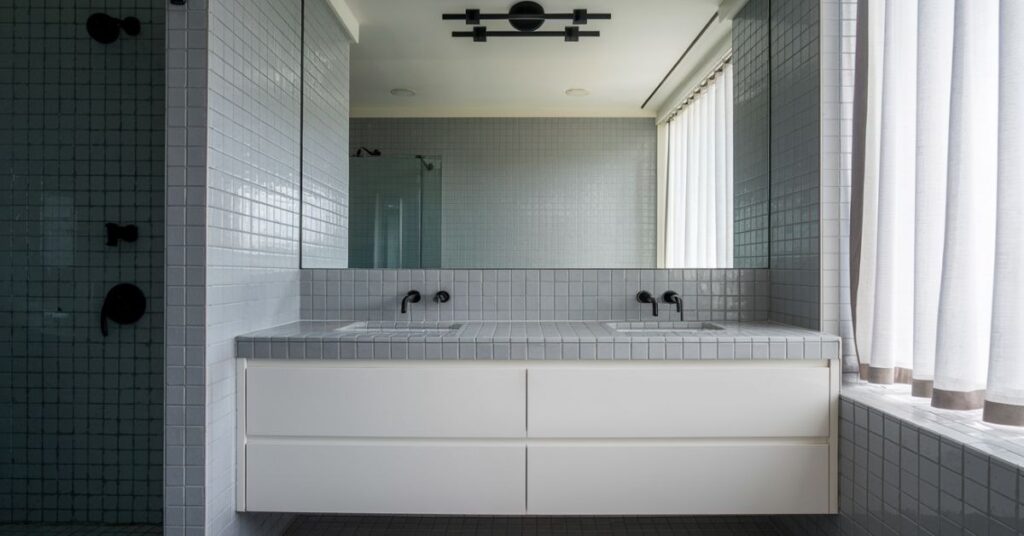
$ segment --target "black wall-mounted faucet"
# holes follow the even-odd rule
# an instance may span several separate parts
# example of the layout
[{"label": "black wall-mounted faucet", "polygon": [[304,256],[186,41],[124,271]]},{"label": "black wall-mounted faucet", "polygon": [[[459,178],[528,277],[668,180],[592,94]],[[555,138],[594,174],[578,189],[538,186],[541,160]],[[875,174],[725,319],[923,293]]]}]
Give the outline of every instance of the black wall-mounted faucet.
[{"label": "black wall-mounted faucet", "polygon": [[441,290],[436,293],[434,297],[434,301],[438,303],[447,303],[451,298],[450,293],[444,290]]},{"label": "black wall-mounted faucet", "polygon": [[421,301],[421,295],[419,291],[415,290],[411,290],[402,298],[401,305],[401,313],[406,314],[408,310],[408,303],[417,303]]},{"label": "black wall-mounted faucet", "polygon": [[663,293],[662,297],[663,301],[670,304],[674,303],[676,307],[676,311],[679,313],[681,322],[683,319],[683,314],[682,299],[680,295],[674,291],[670,290]]},{"label": "black wall-mounted faucet", "polygon": [[652,312],[653,316],[658,316],[658,304],[656,299],[652,296],[650,292],[644,290],[637,293],[636,298],[638,302],[643,303],[648,303],[652,305]]}]

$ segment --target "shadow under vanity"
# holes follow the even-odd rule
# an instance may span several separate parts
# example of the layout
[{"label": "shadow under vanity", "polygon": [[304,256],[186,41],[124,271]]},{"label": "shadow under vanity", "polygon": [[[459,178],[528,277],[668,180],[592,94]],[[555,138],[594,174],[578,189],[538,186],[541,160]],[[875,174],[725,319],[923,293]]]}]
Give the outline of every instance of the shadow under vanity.
[{"label": "shadow under vanity", "polygon": [[[303,145],[301,321],[237,336],[237,510],[251,512],[524,515],[822,514],[838,512],[838,401],[841,372],[840,338],[811,329],[818,325],[817,129],[800,129],[796,118],[817,118],[817,91],[790,91],[792,80],[817,80],[816,65],[769,55],[770,39],[767,2],[750,1],[733,22],[728,60],[734,69],[735,174],[722,208],[728,231],[707,228],[696,239],[732,248],[715,262],[675,267],[666,251],[666,187],[658,177],[659,133],[653,118],[349,118],[347,103],[325,98],[348,83],[323,40],[330,17],[309,17],[319,3],[306,2]],[[776,117],[771,91],[787,92],[782,112]],[[321,150],[347,146],[351,160]]]}]

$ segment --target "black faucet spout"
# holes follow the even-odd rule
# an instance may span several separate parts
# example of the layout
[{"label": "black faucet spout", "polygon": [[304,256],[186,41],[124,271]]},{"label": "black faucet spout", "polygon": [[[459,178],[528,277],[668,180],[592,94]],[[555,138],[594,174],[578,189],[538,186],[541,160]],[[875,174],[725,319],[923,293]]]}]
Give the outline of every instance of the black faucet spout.
[{"label": "black faucet spout", "polygon": [[672,303],[676,305],[676,310],[680,315],[680,321],[684,320],[683,319],[683,315],[682,298],[677,292],[669,290],[663,293],[662,298],[666,303]]},{"label": "black faucet spout", "polygon": [[402,298],[401,305],[401,313],[405,315],[408,311],[408,303],[418,303],[421,299],[421,295],[419,291],[415,290],[411,290]]},{"label": "black faucet spout", "polygon": [[652,308],[652,312],[653,316],[658,316],[659,312],[657,299],[647,291],[640,291],[636,296],[637,301],[641,303],[647,303],[651,304]]}]

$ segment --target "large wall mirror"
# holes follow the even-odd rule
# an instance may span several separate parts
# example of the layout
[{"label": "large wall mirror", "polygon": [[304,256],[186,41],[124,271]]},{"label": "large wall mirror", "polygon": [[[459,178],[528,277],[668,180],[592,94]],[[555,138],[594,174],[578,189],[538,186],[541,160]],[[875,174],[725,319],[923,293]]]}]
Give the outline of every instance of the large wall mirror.
[{"label": "large wall mirror", "polygon": [[[624,2],[593,0],[579,6],[556,0],[543,7],[550,13],[585,7],[589,13],[610,13],[610,19],[589,20],[583,29],[600,33],[571,42],[558,36],[490,37],[481,42],[452,35],[471,28],[465,21],[441,19],[471,9],[497,13],[508,12],[513,1],[425,2],[414,0],[348,0],[362,25],[358,43],[350,43],[330,14],[327,0],[305,0],[303,70],[302,264],[304,268],[578,269],[583,268],[759,268],[768,266],[769,218],[769,76],[767,18],[748,8],[729,20],[716,14],[719,2],[704,0]],[[505,30],[509,21],[487,21],[489,30]],[[544,25],[560,31],[566,23],[546,20]]]}]

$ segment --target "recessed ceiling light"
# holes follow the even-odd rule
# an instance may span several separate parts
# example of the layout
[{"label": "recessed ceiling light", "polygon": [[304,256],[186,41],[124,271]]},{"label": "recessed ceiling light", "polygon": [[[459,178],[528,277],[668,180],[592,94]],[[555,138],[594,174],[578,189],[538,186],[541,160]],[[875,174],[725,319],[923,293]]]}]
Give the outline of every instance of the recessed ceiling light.
[{"label": "recessed ceiling light", "polygon": [[407,97],[415,96],[417,94],[413,90],[405,88],[395,88],[390,90],[390,94],[394,96]]},{"label": "recessed ceiling light", "polygon": [[581,88],[570,88],[564,91],[567,96],[579,97],[586,96],[590,94],[588,90]]}]

